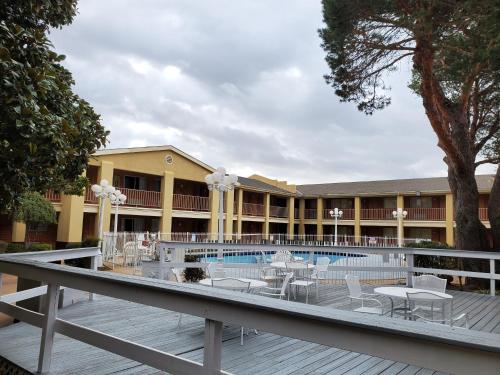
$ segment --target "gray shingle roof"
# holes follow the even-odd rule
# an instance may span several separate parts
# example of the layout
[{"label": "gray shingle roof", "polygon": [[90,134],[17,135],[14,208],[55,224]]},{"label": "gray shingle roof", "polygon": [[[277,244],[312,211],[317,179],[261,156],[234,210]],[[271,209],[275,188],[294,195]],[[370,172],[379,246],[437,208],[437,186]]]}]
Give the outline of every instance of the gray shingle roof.
[{"label": "gray shingle roof", "polygon": [[[426,192],[449,192],[450,188],[446,177],[436,177],[434,178],[425,178],[409,179],[389,180],[371,181],[349,182],[317,184],[297,185],[297,191],[301,193],[305,196],[322,196],[329,195],[350,196],[376,194],[384,195],[388,194]],[[493,183],[494,175],[477,175],[476,180],[478,185],[479,191],[490,191]]]},{"label": "gray shingle roof", "polygon": [[238,182],[243,186],[241,187],[247,188],[264,191],[278,194],[287,195],[293,195],[288,191],[277,187],[255,179],[254,179],[243,177],[238,176]]}]

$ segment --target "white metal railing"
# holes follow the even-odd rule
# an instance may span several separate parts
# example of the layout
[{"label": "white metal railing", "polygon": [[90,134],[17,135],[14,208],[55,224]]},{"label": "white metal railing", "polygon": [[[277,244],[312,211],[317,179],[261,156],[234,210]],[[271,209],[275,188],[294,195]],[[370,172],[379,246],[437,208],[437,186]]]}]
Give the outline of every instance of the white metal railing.
[{"label": "white metal railing", "polygon": [[[439,325],[431,328],[425,323],[399,320],[397,326],[390,318],[369,316],[328,308],[272,299],[260,296],[202,287],[197,285],[188,285],[74,268],[34,261],[27,258],[2,255],[0,259],[0,271],[19,276],[29,274],[31,279],[47,284],[44,314],[33,312],[0,300],[0,311],[42,329],[38,370],[43,373],[49,371],[55,332],[161,370],[177,374],[224,374],[221,369],[223,324],[251,327],[267,332],[334,347],[455,374],[467,374],[480,372],[484,374],[496,374],[500,364],[500,341],[497,335],[480,332],[459,330]],[[149,306],[190,314],[205,319],[204,354],[202,364],[70,322],[57,317],[57,302],[59,292],[62,286],[104,295]],[[167,246],[177,246],[177,243],[166,243]]]}]

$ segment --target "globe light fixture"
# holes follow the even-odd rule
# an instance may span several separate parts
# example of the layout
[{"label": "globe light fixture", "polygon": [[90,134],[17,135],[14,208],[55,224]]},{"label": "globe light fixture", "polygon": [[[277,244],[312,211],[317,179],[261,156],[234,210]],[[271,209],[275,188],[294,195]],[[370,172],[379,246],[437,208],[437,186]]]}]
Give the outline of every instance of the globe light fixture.
[{"label": "globe light fixture", "polygon": [[333,208],[335,209],[329,211],[330,216],[333,218],[334,218],[334,246],[338,246],[337,237],[337,229],[338,219],[342,218],[343,212],[337,208]]},{"label": "globe light fixture", "polygon": [[397,229],[398,243],[398,247],[403,247],[403,221],[406,217],[407,215],[407,211],[406,211],[401,208],[398,208],[392,212],[393,217],[398,221]]},{"label": "globe light fixture", "polygon": [[119,206],[125,204],[127,198],[123,193],[122,195],[121,191],[116,189],[113,192],[109,194],[109,198],[112,205],[115,205],[114,231],[113,234],[113,253],[112,258],[113,256],[112,266],[114,270],[116,247],[117,238],[118,220],[118,212]]}]

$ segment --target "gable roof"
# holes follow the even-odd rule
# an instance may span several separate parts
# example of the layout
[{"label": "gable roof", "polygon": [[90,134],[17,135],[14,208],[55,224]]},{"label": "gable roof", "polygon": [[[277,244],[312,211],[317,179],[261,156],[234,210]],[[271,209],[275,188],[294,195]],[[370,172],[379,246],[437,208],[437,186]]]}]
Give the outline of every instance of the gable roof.
[{"label": "gable roof", "polygon": [[[302,195],[309,196],[351,196],[376,194],[385,195],[396,195],[399,193],[415,193],[419,192],[426,193],[438,193],[451,192],[447,177],[435,177],[433,178],[401,179],[397,180],[364,181],[358,182],[347,182],[335,183],[315,184],[297,185],[297,189]],[[476,179],[479,191],[490,191],[492,187],[494,175],[477,175]]]},{"label": "gable roof", "polygon": [[255,179],[243,177],[238,176],[238,181],[242,187],[251,189],[256,190],[268,192],[277,194],[290,196],[291,195],[295,195],[291,193],[291,192]]}]

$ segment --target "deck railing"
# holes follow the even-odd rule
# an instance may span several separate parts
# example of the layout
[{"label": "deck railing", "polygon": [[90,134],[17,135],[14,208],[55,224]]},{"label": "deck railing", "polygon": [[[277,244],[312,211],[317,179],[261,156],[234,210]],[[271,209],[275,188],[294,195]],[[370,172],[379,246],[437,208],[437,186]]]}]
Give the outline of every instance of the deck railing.
[{"label": "deck railing", "polygon": [[256,216],[264,216],[264,213],[265,209],[264,205],[260,204],[249,203],[243,202],[242,211],[243,215]]},{"label": "deck railing", "polygon": [[50,189],[44,195],[46,199],[52,202],[59,202],[61,199],[61,194],[58,192],[53,191],[55,190]]},{"label": "deck railing", "polygon": [[288,216],[288,209],[287,207],[275,206],[270,206],[269,209],[269,213],[270,217],[285,218],[289,217]]},{"label": "deck railing", "polygon": [[446,220],[446,208],[406,208],[404,209],[407,213],[406,220],[417,221],[442,221]]},{"label": "deck railing", "polygon": [[316,219],[317,217],[317,209],[304,209],[304,218],[307,219]]},{"label": "deck railing", "polygon": [[195,196],[190,195],[174,194],[173,197],[173,201],[172,208],[175,210],[201,211],[209,211],[210,209],[209,197]]},{"label": "deck railing", "polygon": [[128,206],[140,207],[151,208],[161,208],[161,193],[157,191],[141,190],[125,188],[119,188],[120,191],[127,196],[126,203],[123,205]]},{"label": "deck railing", "polygon": [[[341,208],[342,214],[342,218],[341,216],[340,220],[354,220],[355,210],[350,208]],[[330,208],[329,208],[323,210],[323,219],[327,219],[332,220],[332,216],[330,215],[330,211],[334,209]]]},{"label": "deck railing", "polygon": [[396,209],[392,208],[379,208],[377,209],[361,209],[360,211],[362,221],[363,220],[394,220],[392,212]]},{"label": "deck railing", "polygon": [[[2,255],[0,259],[0,271],[19,276],[29,274],[31,279],[42,282],[45,286],[5,296],[0,301],[0,312],[42,329],[38,366],[38,371],[46,374],[50,369],[55,332],[65,336],[170,373],[195,375],[200,374],[228,374],[221,369],[222,355],[222,331],[225,324],[249,327],[283,336],[316,343],[458,375],[475,373],[496,374],[500,365],[500,343],[496,335],[480,332],[455,330],[439,325],[430,328],[426,323],[401,320],[396,325],[391,318],[370,316],[322,307],[277,300],[257,295],[245,294],[193,285],[188,285],[110,273],[104,273],[40,262],[31,259]],[[185,313],[205,319],[203,364],[153,348],[95,330],[57,317],[58,299],[61,287],[68,287],[162,309]],[[31,311],[11,304],[34,295],[46,294],[44,314]],[[179,243],[165,243],[165,247],[178,247]],[[406,256],[413,255],[411,251]]]}]

